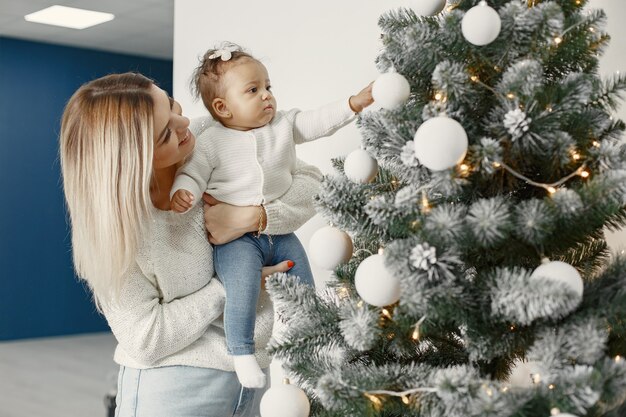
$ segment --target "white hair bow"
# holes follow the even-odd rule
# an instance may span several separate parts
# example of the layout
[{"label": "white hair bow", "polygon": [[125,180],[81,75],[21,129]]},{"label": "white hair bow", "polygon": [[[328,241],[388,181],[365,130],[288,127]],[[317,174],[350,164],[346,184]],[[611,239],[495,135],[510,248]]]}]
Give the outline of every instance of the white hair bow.
[{"label": "white hair bow", "polygon": [[234,47],[225,47],[215,51],[213,54],[208,57],[208,59],[214,59],[221,58],[222,61],[226,61],[230,60],[232,56],[232,52],[234,52],[238,50],[238,48]]}]

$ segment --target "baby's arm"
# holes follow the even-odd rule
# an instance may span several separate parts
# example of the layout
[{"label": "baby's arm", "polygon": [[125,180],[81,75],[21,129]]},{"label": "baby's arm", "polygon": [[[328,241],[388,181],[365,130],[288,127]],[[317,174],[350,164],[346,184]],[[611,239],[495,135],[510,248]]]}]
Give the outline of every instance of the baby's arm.
[{"label": "baby's arm", "polygon": [[202,195],[205,191],[213,170],[213,166],[210,159],[210,150],[207,145],[209,141],[210,129],[202,134],[196,141],[196,147],[183,166],[180,168],[170,192],[172,210],[180,213],[188,210],[202,199]]},{"label": "baby's arm", "polygon": [[355,113],[359,113],[366,107],[373,103],[372,92],[372,84],[370,84],[348,100],[344,100],[329,104],[316,110],[299,112],[295,113],[294,122],[294,140],[296,144],[303,143],[334,134],[338,130],[346,125],[354,119]]}]

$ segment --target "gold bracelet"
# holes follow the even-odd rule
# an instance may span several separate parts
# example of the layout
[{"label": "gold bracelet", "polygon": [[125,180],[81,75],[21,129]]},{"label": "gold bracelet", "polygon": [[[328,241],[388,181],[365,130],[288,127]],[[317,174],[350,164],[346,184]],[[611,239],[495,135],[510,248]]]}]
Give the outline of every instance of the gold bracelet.
[{"label": "gold bracelet", "polygon": [[258,231],[256,237],[259,238],[260,238],[261,235],[263,230],[263,216],[264,208],[262,204],[259,207],[259,220]]}]

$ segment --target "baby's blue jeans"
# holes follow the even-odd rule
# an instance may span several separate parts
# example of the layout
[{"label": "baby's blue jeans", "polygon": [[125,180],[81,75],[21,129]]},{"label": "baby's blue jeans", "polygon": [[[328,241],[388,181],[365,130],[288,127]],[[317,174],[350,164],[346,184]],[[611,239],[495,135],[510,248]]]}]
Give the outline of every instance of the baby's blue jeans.
[{"label": "baby's blue jeans", "polygon": [[287,272],[300,278],[300,282],[313,286],[314,282],[311,270],[305,250],[295,234],[274,235],[270,238],[266,235],[257,236],[251,233],[247,234],[231,242],[214,247],[214,265],[217,274],[224,286],[226,294],[226,301],[224,313],[224,326],[227,343],[228,353],[232,355],[244,355],[253,354],[255,350],[254,341],[254,331],[257,303],[261,287],[261,271],[264,266],[273,265],[286,260],[293,260],[294,266]]}]

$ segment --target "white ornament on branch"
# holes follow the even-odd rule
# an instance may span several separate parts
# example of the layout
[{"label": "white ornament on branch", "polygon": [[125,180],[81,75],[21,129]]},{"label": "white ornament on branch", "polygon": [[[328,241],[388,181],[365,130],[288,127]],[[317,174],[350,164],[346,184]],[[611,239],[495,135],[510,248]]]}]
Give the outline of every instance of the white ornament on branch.
[{"label": "white ornament on branch", "polygon": [[427,168],[434,171],[439,171],[451,168],[464,160],[468,147],[468,137],[462,125],[457,121],[446,116],[439,116],[423,122],[416,132],[414,138],[415,154],[420,163]]},{"label": "white ornament on branch", "polygon": [[546,373],[542,365],[538,362],[517,360],[514,364],[510,375],[508,379],[509,384],[511,387],[522,388],[530,388],[537,384],[541,383],[541,379]]},{"label": "white ornament on branch", "polygon": [[290,384],[288,379],[284,379],[283,384],[278,385],[274,385],[263,394],[260,403],[260,413],[261,417],[308,417],[310,412],[310,404],[306,395],[302,389]]},{"label": "white ornament on branch", "polygon": [[380,75],[375,81],[372,87],[372,93],[375,103],[378,103],[382,108],[389,109],[394,109],[404,104],[410,96],[410,86],[408,81],[400,74],[394,71],[390,71],[390,72]]},{"label": "white ornament on branch", "polygon": [[486,1],[482,1],[467,11],[463,17],[461,26],[463,35],[467,41],[477,46],[484,46],[494,41],[499,35],[501,27],[501,20],[497,12],[488,5]]},{"label": "white ornament on branch", "polygon": [[378,163],[376,159],[371,156],[368,152],[362,149],[358,149],[351,152],[346,158],[344,162],[344,171],[346,175],[351,181],[359,183],[369,183],[375,178],[378,172]]},{"label": "white ornament on branch", "polygon": [[400,296],[400,283],[398,278],[392,274],[384,265],[384,255],[378,254],[370,256],[361,262],[355,273],[355,287],[360,297],[366,302],[371,305],[381,307],[393,304],[399,300]]},{"label": "white ornament on branch", "polygon": [[579,303],[582,299],[583,293],[583,281],[577,270],[572,266],[564,262],[558,261],[551,261],[546,258],[544,258],[541,265],[534,270],[530,277],[531,280],[536,280],[547,279],[566,284],[575,294]]},{"label": "white ornament on branch", "polygon": [[319,267],[328,270],[333,270],[340,264],[348,262],[352,256],[353,252],[353,242],[349,235],[345,232],[331,226],[325,226],[316,231],[312,236],[309,242],[309,255],[313,263]]},{"label": "white ornament on branch", "polygon": [[411,252],[410,259],[412,264],[415,268],[424,270],[428,271],[432,265],[436,264],[437,260],[435,247],[430,247],[428,243],[422,243],[417,245],[413,248]]},{"label": "white ornament on branch", "polygon": [[440,13],[444,9],[446,4],[446,0],[412,0],[411,7],[417,15],[422,16],[432,16]]}]

